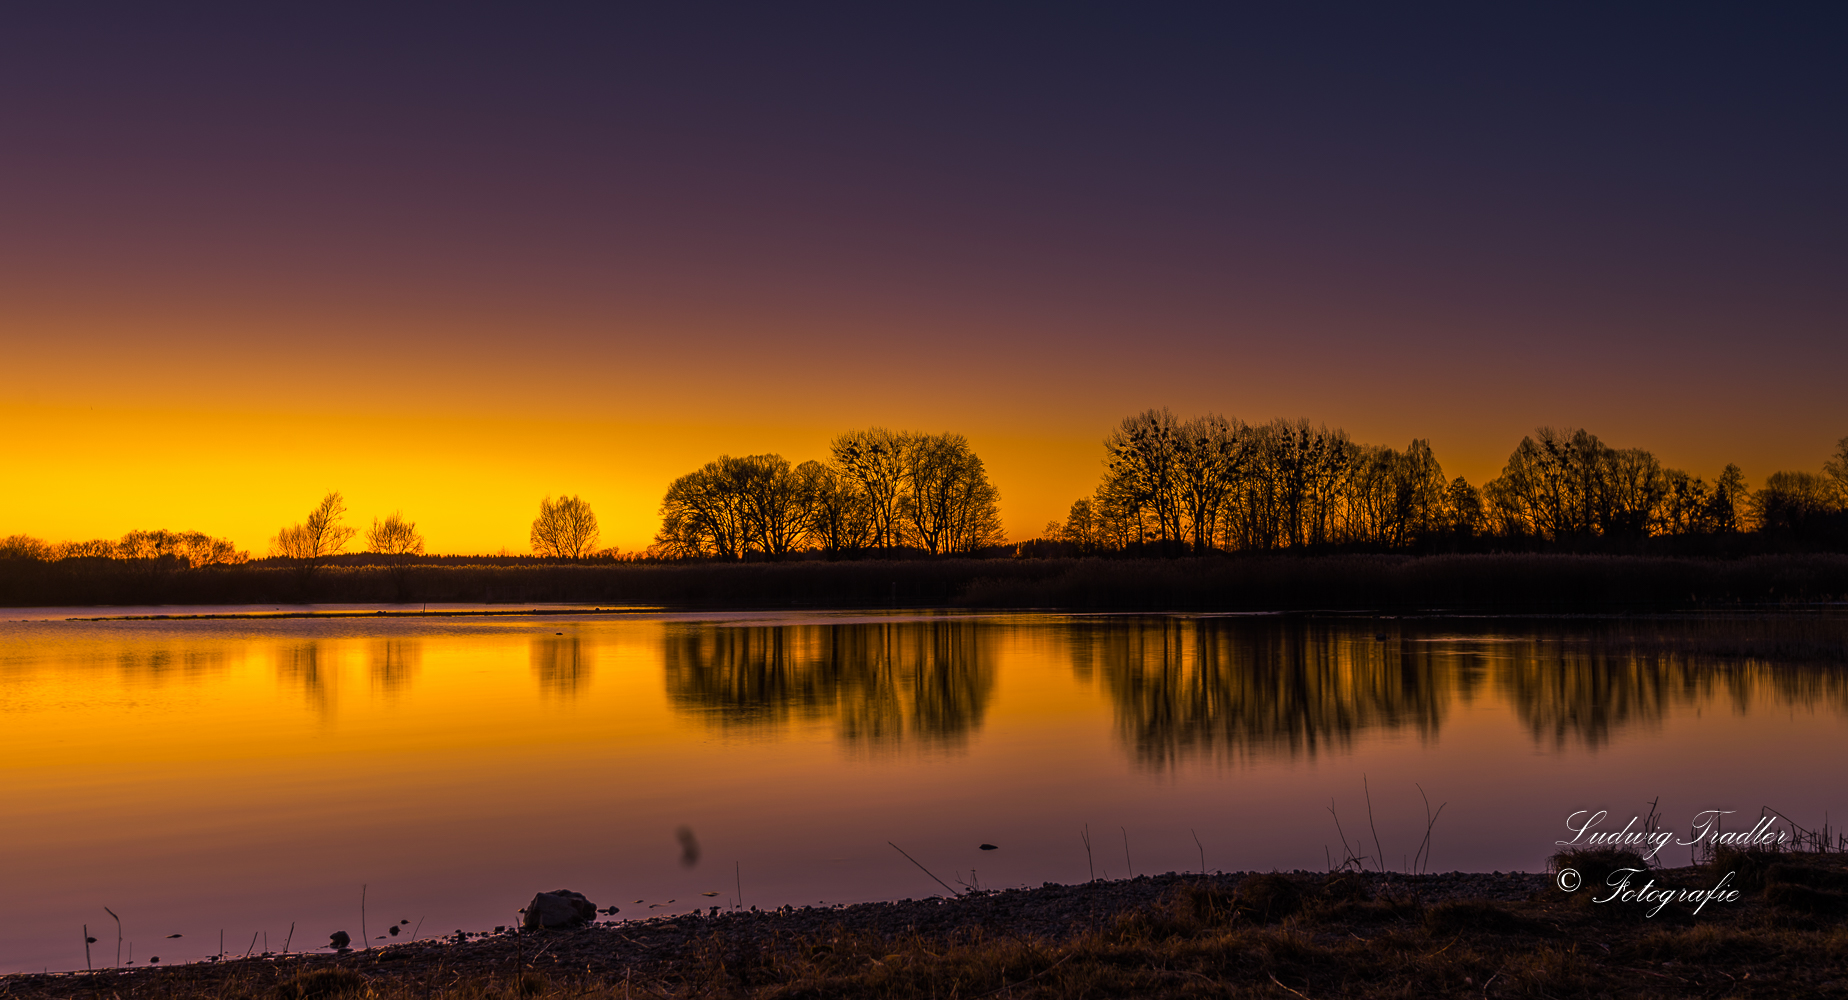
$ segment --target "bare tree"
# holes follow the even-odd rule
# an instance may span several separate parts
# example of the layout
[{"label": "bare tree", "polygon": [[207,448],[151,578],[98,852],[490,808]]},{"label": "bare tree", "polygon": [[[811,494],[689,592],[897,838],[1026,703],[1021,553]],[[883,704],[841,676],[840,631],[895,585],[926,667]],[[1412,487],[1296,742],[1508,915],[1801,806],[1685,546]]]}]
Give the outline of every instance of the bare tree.
[{"label": "bare tree", "polygon": [[1171,412],[1164,408],[1149,410],[1123,420],[1106,438],[1107,463],[1118,495],[1152,514],[1158,540],[1166,550],[1183,538],[1181,526],[1179,453],[1182,446],[1182,432]]},{"label": "bare tree", "polygon": [[904,452],[901,504],[908,535],[931,553],[968,552],[1004,541],[998,511],[998,492],[988,481],[982,461],[974,454],[962,434],[908,435]]},{"label": "bare tree", "polygon": [[368,548],[373,553],[396,556],[421,555],[425,550],[425,540],[417,530],[414,522],[404,520],[400,512],[394,512],[382,521],[375,517],[372,526],[367,533]]},{"label": "bare tree", "polygon": [[17,534],[0,539],[0,559],[47,561],[53,558],[54,547],[37,538],[21,534]]},{"label": "bare tree", "polygon": [[737,478],[732,467],[737,461],[726,455],[699,469],[677,479],[669,487],[661,507],[663,526],[654,543],[658,552],[671,558],[714,556],[725,559],[741,559],[751,543],[752,531],[749,508],[736,488]]},{"label": "bare tree", "polygon": [[1219,520],[1245,466],[1247,457],[1244,425],[1214,414],[1192,419],[1179,425],[1176,460],[1180,507],[1188,528],[1193,552],[1203,553],[1213,546],[1218,534]]},{"label": "bare tree", "polygon": [[860,550],[868,545],[872,536],[872,516],[856,481],[830,465],[811,460],[802,463],[795,471],[802,493],[807,516],[808,537],[831,557]]},{"label": "bare tree", "polygon": [[546,557],[565,558],[579,558],[593,552],[599,533],[597,520],[589,504],[574,495],[561,497],[555,502],[548,496],[542,500],[539,514],[532,524],[530,539],[535,554]]},{"label": "bare tree", "polygon": [[1728,534],[1741,531],[1750,509],[1752,492],[1740,468],[1735,464],[1728,463],[1716,481],[1710,501],[1710,511],[1708,519],[1713,531]]},{"label": "bare tree", "polygon": [[905,455],[911,435],[894,433],[878,427],[844,434],[832,441],[831,453],[836,466],[857,485],[870,517],[872,533],[871,545],[890,549],[902,544],[901,495],[904,487]]},{"label": "bare tree", "polygon": [[248,553],[238,551],[230,540],[215,538],[198,531],[178,532],[163,530],[138,530],[127,533],[117,544],[116,557],[126,560],[172,561],[183,568],[220,564],[238,564],[248,561]]},{"label": "bare tree", "polygon": [[1837,441],[1836,451],[1824,465],[1825,473],[1833,482],[1837,496],[1837,505],[1848,509],[1848,435]]},{"label": "bare tree", "polygon": [[356,533],[355,529],[345,526],[340,522],[346,511],[342,495],[337,491],[330,491],[310,513],[304,523],[282,528],[272,542],[272,554],[288,558],[315,562],[336,554],[346,546]]}]

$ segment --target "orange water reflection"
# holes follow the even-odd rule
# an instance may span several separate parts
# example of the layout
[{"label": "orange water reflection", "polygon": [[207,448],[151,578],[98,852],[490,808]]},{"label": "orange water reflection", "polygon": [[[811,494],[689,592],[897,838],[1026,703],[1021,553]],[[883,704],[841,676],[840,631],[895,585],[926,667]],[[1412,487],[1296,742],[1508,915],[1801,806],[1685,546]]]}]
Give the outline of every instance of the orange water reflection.
[{"label": "orange water reflection", "polygon": [[[937,888],[885,845],[894,840],[941,875],[994,885],[1080,880],[1089,872],[1079,830],[1125,828],[1137,872],[1197,867],[1196,832],[1213,868],[1319,867],[1334,836],[1328,804],[1359,816],[1365,776],[1389,860],[1424,834],[1417,785],[1450,804],[1436,838],[1438,867],[1537,868],[1572,809],[1626,809],[1660,795],[1665,814],[1771,805],[1808,819],[1843,811],[1842,788],[1786,764],[1834,753],[1848,719],[1842,617],[1800,616],[1592,621],[1400,620],[819,614],[173,622],[13,622],[0,625],[0,844],[12,906],[0,908],[0,969],[81,965],[80,927],[119,912],[139,957],[158,939],[167,962],[215,951],[217,935],[319,944],[336,928],[356,935],[360,885],[378,922],[407,918],[425,934],[505,924],[536,888],[575,887],[634,916],[733,901],[735,863],[747,905],[925,895]],[[694,829],[706,861],[685,869],[675,830]],[[1099,874],[1127,874],[1119,854]]]}]

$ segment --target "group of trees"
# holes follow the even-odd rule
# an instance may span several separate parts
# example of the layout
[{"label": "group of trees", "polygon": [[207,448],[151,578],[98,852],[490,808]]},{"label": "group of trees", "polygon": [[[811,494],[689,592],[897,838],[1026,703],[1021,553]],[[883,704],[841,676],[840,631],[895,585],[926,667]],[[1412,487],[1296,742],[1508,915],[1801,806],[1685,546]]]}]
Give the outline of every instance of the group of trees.
[{"label": "group of trees", "polygon": [[[300,561],[313,562],[341,553],[358,532],[341,521],[347,511],[340,491],[329,491],[303,522],[282,528],[271,542],[271,555]],[[379,555],[406,556],[424,554],[425,543],[414,522],[406,521],[399,512],[395,512],[382,520],[376,517],[366,535],[368,551]]]},{"label": "group of trees", "polygon": [[248,553],[237,549],[231,541],[195,531],[134,530],[114,541],[105,539],[52,544],[23,534],[0,539],[0,559],[19,559],[51,562],[69,559],[106,559],[132,561],[189,568],[202,566],[239,564],[249,561]]},{"label": "group of trees", "polygon": [[[1768,537],[1829,545],[1848,544],[1848,436],[1819,472],[1779,471],[1754,491],[1737,465],[1728,464],[1712,482],[1663,465],[1647,450],[1612,448],[1584,429],[1542,429],[1518,443],[1500,476],[1479,487],[1445,475],[1427,440],[1414,439],[1403,450],[1354,442],[1343,432],[1295,419],[1252,425],[1213,414],[1180,421],[1166,409],[1152,409],[1124,419],[1105,439],[1106,471],[1093,495],[1073,502],[1066,518],[1048,523],[1041,540],[1076,554],[1135,552],[1169,555],[1226,551],[1356,547],[1393,550],[1537,543],[1595,547],[1658,536],[1721,536],[1756,530]],[[779,455],[723,456],[672,482],[660,506],[662,525],[648,556],[663,559],[777,558],[809,550],[832,556],[910,552],[969,555],[1005,544],[996,489],[965,437],[870,428],[834,438],[827,460],[793,464]],[[53,544],[20,534],[0,540],[0,560],[108,559],[187,567],[243,563],[251,558],[227,540],[197,532],[131,531],[120,539]],[[536,556],[572,559],[600,554],[598,520],[586,500],[568,495],[543,499],[529,535]],[[271,555],[312,566],[343,552],[360,532],[344,524],[345,502],[331,490],[301,523],[285,526],[271,539]],[[402,558],[425,554],[425,541],[415,523],[394,512],[363,533],[369,553]]]},{"label": "group of trees", "polygon": [[1075,501],[1065,519],[1048,524],[1044,538],[1083,553],[1134,550],[1176,554],[1224,550],[1265,550],[1344,545],[1397,550],[1485,537],[1555,543],[1609,542],[1658,535],[1719,535],[1752,529],[1809,534],[1840,529],[1848,513],[1848,437],[1821,474],[1779,472],[1754,492],[1737,465],[1728,465],[1713,483],[1663,465],[1647,450],[1612,448],[1587,431],[1542,429],[1517,445],[1502,474],[1479,489],[1460,477],[1447,480],[1427,441],[1414,439],[1404,450],[1355,443],[1345,433],[1297,420],[1251,425],[1212,414],[1183,421],[1161,408],[1127,418],[1105,438],[1106,471],[1093,496]]},{"label": "group of trees", "polygon": [[809,548],[835,555],[909,548],[936,554],[968,554],[1005,542],[998,509],[999,491],[989,482],[984,465],[962,435],[898,432],[874,428],[842,434],[831,443],[828,462],[809,460],[795,466],[779,455],[723,456],[671,483],[661,506],[662,526],[651,551],[662,558],[715,558],[778,557]]}]

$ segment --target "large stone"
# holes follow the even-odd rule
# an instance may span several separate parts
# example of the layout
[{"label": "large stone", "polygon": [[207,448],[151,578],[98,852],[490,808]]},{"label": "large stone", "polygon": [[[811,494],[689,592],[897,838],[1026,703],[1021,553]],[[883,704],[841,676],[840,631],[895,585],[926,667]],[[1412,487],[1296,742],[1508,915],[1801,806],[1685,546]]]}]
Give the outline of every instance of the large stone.
[{"label": "large stone", "polygon": [[561,889],[550,892],[539,892],[525,909],[522,928],[528,930],[564,928],[581,926],[594,921],[598,908],[583,895],[574,891]]}]

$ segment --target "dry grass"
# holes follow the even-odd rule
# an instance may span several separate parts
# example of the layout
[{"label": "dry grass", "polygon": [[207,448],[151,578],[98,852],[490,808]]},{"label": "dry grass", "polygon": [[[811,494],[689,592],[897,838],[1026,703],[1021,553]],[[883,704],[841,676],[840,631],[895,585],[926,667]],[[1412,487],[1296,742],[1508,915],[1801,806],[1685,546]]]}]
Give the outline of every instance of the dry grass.
[{"label": "dry grass", "polygon": [[[715,931],[680,948],[595,974],[540,959],[464,974],[429,961],[391,963],[378,953],[292,965],[250,962],[89,976],[15,977],[0,981],[4,998],[161,996],[178,1000],[456,1000],[690,998],[933,1000],[986,998],[1213,997],[1401,998],[1456,995],[1539,998],[1745,996],[1782,997],[1839,996],[1848,982],[1848,932],[1838,910],[1812,905],[1817,898],[1840,902],[1837,890],[1777,881],[1741,902],[1649,919],[1577,903],[1579,897],[1548,889],[1525,901],[1452,900],[1429,904],[1413,896],[1367,893],[1345,878],[1276,875],[1247,878],[1233,892],[1209,881],[1180,882],[1160,900],[1054,934],[1031,934],[1000,926],[973,926],[949,934],[879,933],[841,923],[818,932],[738,938]],[[1784,857],[1782,872],[1817,884],[1848,878],[1841,857]],[[1708,871],[1651,872],[1677,884],[1706,884]]]}]

